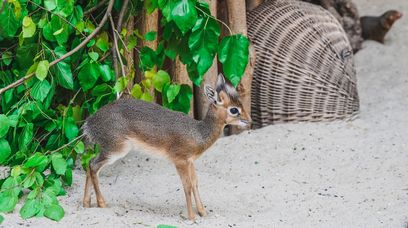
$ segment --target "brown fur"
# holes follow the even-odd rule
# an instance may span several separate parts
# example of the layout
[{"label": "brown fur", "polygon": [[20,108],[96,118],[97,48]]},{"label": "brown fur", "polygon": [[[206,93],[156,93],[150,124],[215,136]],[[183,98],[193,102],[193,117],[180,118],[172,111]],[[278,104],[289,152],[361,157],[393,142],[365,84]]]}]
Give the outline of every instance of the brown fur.
[{"label": "brown fur", "polygon": [[369,16],[361,17],[361,21],[362,29],[363,30],[362,35],[365,40],[374,40],[381,43],[384,43],[384,40],[385,36],[391,28],[395,21],[396,21],[402,17],[401,13],[395,10],[389,10],[382,15],[378,17]]},{"label": "brown fur", "polygon": [[[90,193],[90,186],[93,185],[96,193],[98,207],[105,207],[106,203],[99,188],[98,172],[105,166],[112,163],[126,155],[130,150],[141,150],[161,155],[173,162],[181,179],[186,197],[188,217],[192,221],[195,217],[192,206],[192,194],[194,197],[199,216],[206,215],[198,190],[196,175],[193,162],[200,156],[219,138],[226,124],[249,126],[250,116],[243,108],[235,88],[226,82],[222,74],[218,78],[215,91],[210,87],[206,86],[206,94],[211,103],[206,117],[201,121],[194,120],[183,114],[166,109],[154,104],[132,99],[121,99],[105,106],[86,120],[83,129],[88,140],[92,143],[100,145],[101,151],[99,155],[91,160],[86,179],[83,203],[84,207],[89,207],[91,202]],[[233,115],[230,111],[233,107],[241,111],[239,115]]]}]

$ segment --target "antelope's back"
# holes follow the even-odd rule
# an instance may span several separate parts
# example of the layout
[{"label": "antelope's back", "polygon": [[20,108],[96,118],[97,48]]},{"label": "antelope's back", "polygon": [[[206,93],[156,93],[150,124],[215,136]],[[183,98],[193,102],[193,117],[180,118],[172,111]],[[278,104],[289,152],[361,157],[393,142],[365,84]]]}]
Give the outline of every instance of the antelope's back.
[{"label": "antelope's back", "polygon": [[248,32],[249,37],[253,43],[256,51],[256,60],[252,85],[252,98],[251,111],[254,127],[257,128],[278,122],[301,121],[319,121],[349,118],[359,111],[359,101],[356,82],[356,74],[354,66],[352,49],[343,28],[332,15],[321,7],[307,3],[294,0],[273,0],[265,2],[247,14]]}]

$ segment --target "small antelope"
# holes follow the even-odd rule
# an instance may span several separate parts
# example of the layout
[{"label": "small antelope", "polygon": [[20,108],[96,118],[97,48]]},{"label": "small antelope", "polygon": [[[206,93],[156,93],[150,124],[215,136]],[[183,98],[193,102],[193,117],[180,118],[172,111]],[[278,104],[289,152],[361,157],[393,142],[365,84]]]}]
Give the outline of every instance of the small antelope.
[{"label": "small antelope", "polygon": [[90,188],[92,183],[95,190],[98,207],[107,207],[99,187],[99,173],[102,168],[113,163],[133,150],[153,153],[161,155],[173,162],[182,181],[187,204],[188,219],[195,220],[195,214],[192,207],[192,193],[194,197],[199,216],[205,216],[206,212],[199,195],[196,174],[193,162],[218,139],[227,124],[248,128],[251,120],[249,115],[243,108],[236,90],[220,73],[218,77],[215,90],[209,85],[205,85],[205,93],[210,102],[210,106],[206,116],[202,121],[195,120],[179,112],[172,111],[155,104],[133,99],[120,99],[103,107],[92,116],[87,119],[84,125],[83,130],[89,142],[100,146],[100,153],[90,161],[87,171],[83,202],[84,207],[90,207]]}]

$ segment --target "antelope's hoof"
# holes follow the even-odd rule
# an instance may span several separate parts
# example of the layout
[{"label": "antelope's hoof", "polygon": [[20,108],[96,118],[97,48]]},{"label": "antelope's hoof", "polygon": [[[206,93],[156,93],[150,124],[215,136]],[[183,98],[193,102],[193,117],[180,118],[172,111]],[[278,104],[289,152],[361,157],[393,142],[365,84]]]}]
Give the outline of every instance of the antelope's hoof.
[{"label": "antelope's hoof", "polygon": [[91,207],[91,199],[90,198],[88,199],[84,199],[84,201],[82,203],[83,206],[87,208]]},{"label": "antelope's hoof", "polygon": [[105,202],[103,201],[101,202],[99,202],[97,203],[98,207],[102,208],[106,208],[107,207]]},{"label": "antelope's hoof", "polygon": [[207,211],[206,213],[205,209],[201,209],[203,210],[198,210],[198,212],[199,216],[203,217],[207,216]]},{"label": "antelope's hoof", "polygon": [[85,200],[83,203],[83,207],[86,208],[90,208],[90,201],[88,202],[89,201],[85,202]]}]

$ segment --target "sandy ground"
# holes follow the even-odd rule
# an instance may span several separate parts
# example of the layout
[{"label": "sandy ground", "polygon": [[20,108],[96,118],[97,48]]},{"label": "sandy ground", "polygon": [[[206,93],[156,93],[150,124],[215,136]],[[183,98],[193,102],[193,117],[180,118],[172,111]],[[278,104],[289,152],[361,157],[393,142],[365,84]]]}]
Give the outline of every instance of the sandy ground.
[{"label": "sandy ground", "polygon": [[[210,215],[192,227],[408,227],[408,85],[408,3],[404,0],[383,1],[359,0],[358,4],[362,14],[377,15],[392,7],[403,11],[406,15],[395,26],[387,37],[386,44],[382,45],[372,42],[366,42],[363,49],[356,57],[361,103],[361,113],[358,119],[350,122],[287,124],[272,126],[235,136],[220,139],[196,164],[202,198]],[[183,227],[187,226],[178,214],[185,210],[185,200],[179,179],[173,166],[166,161],[134,153],[102,172],[101,177],[102,186],[109,208],[103,209],[96,208],[84,209],[81,205],[84,175],[80,169],[74,172],[75,183],[68,190],[68,195],[61,198],[67,216],[58,223],[43,218],[24,221],[16,214],[7,215],[3,227],[31,226],[36,227],[154,227],[161,223]]]}]

